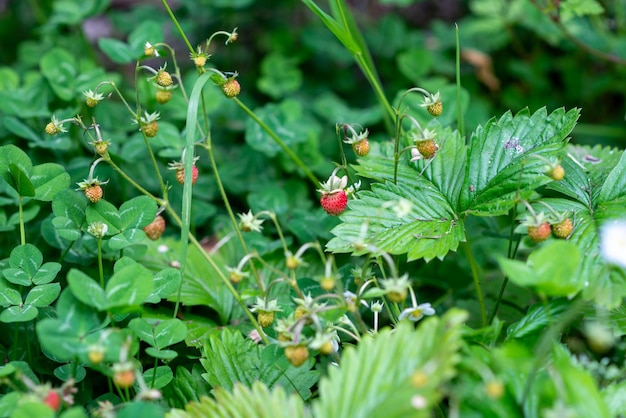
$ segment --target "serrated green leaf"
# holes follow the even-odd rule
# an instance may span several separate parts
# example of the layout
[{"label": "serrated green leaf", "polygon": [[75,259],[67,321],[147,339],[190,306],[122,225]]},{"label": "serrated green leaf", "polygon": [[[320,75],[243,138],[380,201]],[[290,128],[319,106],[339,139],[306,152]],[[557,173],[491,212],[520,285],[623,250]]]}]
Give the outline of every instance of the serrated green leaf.
[{"label": "serrated green leaf", "polygon": [[465,312],[453,309],[441,318],[431,317],[421,323],[416,331],[410,323],[402,323],[392,332],[388,329],[383,330],[373,337],[364,337],[356,348],[349,347],[343,352],[341,368],[330,368],[327,376],[320,381],[319,390],[320,396],[312,405],[316,417],[349,417],[353,418],[383,416],[387,418],[413,416],[428,416],[428,408],[424,408],[424,414],[416,415],[416,409],[411,406],[411,398],[416,395],[416,389],[410,382],[412,374],[416,372],[427,373],[428,386],[418,391],[428,405],[434,405],[442,395],[435,389],[454,376],[462,340],[462,324],[468,316]]},{"label": "serrated green leaf", "polygon": [[575,360],[571,358],[571,354],[562,346],[558,345],[554,345],[553,353],[554,357],[553,367],[558,377],[554,384],[559,383],[560,389],[559,393],[566,405],[575,411],[577,416],[592,416],[600,418],[608,418],[611,416],[590,373],[577,364]]},{"label": "serrated green leaf", "polygon": [[565,171],[565,177],[560,181],[550,183],[547,188],[562,193],[567,196],[571,197],[582,203],[588,208],[592,208],[598,200],[598,196],[603,188],[603,184],[620,160],[621,152],[607,147],[596,146],[592,148],[585,146],[577,146],[569,145],[567,149],[567,158],[564,158],[561,163]]},{"label": "serrated green leaf", "polygon": [[[333,229],[332,233],[336,236],[327,245],[328,250],[338,252],[353,251],[353,243],[364,242],[380,250],[395,254],[407,253],[409,260],[423,258],[428,261],[434,258],[442,258],[451,250],[456,250],[459,243],[466,239],[462,220],[455,218],[453,209],[431,182],[421,178],[410,186],[388,184],[376,184],[372,186],[372,191],[360,192],[360,199],[353,201],[349,206],[350,210],[340,216],[344,222]],[[402,201],[409,201],[411,208],[410,212],[399,218],[390,202],[397,204]],[[364,228],[367,233],[363,237]]]},{"label": "serrated green leaf", "polygon": [[536,304],[531,306],[525,316],[517,322],[513,323],[507,330],[506,340],[525,338],[523,337],[534,336],[544,331],[547,326],[558,320],[561,314],[565,312],[569,306],[569,302],[565,299],[550,300],[547,304]]},{"label": "serrated green leaf", "polygon": [[609,202],[622,197],[626,196],[626,153],[622,152],[621,157],[618,163],[611,171],[603,184],[598,196],[598,202],[602,203],[605,202]]},{"label": "serrated green leaf", "polygon": [[592,15],[598,15],[604,12],[602,5],[595,0],[564,0],[559,7],[561,21],[566,22],[576,17]]},{"label": "serrated green leaf", "polygon": [[515,204],[518,193],[531,190],[551,181],[544,173],[546,162],[540,158],[548,158],[556,156],[565,147],[568,135],[574,127],[579,115],[578,109],[573,109],[567,112],[563,109],[554,110],[549,116],[544,107],[531,115],[527,109],[520,112],[514,116],[508,111],[499,120],[491,119],[484,128],[480,126],[473,134],[470,140],[465,180],[461,192],[460,211],[482,215],[492,215],[505,214]]},{"label": "serrated green leaf", "polygon": [[231,391],[221,388],[215,388],[215,399],[206,396],[197,401],[189,403],[185,408],[187,418],[222,418],[226,417],[257,418],[306,418],[303,400],[295,395],[287,395],[283,388],[277,387],[271,390],[261,382],[256,381],[249,387],[244,384],[236,383]]},{"label": "serrated green leaf", "polygon": [[209,385],[201,378],[202,368],[198,363],[195,363],[191,372],[184,367],[180,366],[176,368],[175,380],[169,385],[163,389],[162,393],[164,398],[170,406],[177,408],[183,408],[192,401],[199,401],[201,397],[209,395]]}]

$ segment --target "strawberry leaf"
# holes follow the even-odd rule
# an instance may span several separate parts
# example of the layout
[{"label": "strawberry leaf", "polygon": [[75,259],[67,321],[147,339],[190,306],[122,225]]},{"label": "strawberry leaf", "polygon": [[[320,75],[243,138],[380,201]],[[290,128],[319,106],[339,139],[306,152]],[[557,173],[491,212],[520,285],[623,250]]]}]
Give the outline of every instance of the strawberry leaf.
[{"label": "strawberry leaf", "polygon": [[[573,213],[574,229],[568,240],[575,244],[583,256],[572,280],[586,282],[582,293],[583,297],[605,307],[612,308],[619,306],[623,297],[626,297],[626,269],[616,267],[608,264],[600,254],[599,239],[602,226],[609,221],[626,217],[626,184],[622,179],[626,166],[626,155],[617,153],[607,149],[583,147],[571,147],[569,154],[572,158],[563,162],[566,169],[566,178],[561,182],[550,184],[549,189],[565,194],[566,198],[550,198],[542,200],[557,212],[569,211]],[[546,207],[536,206],[539,211]]]},{"label": "strawberry leaf", "polygon": [[[460,242],[465,240],[463,222],[454,215],[454,211],[443,195],[427,180],[418,181],[418,188],[389,183],[372,185],[372,191],[360,192],[360,199],[352,201],[350,208],[341,218],[344,222],[332,230],[336,237],[326,245],[329,250],[337,252],[353,251],[355,243],[363,243],[373,246],[379,250],[395,254],[407,253],[409,260],[424,258],[428,261],[436,257],[442,258],[451,250],[456,250]],[[408,201],[411,207],[410,211],[400,217],[395,209],[403,201]]]},{"label": "strawberry leaf", "polygon": [[523,196],[538,187],[551,181],[549,177],[543,174],[547,159],[558,154],[565,145],[568,135],[574,127],[579,115],[578,109],[573,109],[567,112],[563,109],[559,109],[548,115],[544,107],[531,115],[527,108],[514,116],[508,111],[499,120],[491,119],[484,128],[480,126],[471,136],[465,179],[461,192],[459,207],[461,211],[478,215],[498,215],[507,213],[513,206],[519,193]]}]

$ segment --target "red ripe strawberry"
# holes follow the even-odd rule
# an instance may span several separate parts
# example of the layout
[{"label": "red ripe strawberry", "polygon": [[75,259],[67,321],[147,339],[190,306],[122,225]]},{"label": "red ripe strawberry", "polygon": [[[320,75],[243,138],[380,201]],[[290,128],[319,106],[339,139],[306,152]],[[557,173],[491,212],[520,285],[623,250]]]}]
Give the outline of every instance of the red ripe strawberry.
[{"label": "red ripe strawberry", "polygon": [[235,79],[230,79],[225,83],[221,86],[222,90],[226,97],[231,98],[238,96],[241,90],[241,88],[239,82]]},{"label": "red ripe strawberry", "polygon": [[[180,184],[184,184],[185,171],[183,167],[181,167],[176,170],[176,179]],[[194,164],[192,167],[192,185],[196,183],[197,180],[199,175],[197,167]]]},{"label": "red ripe strawberry", "polygon": [[152,222],[143,228],[146,235],[150,240],[156,240],[160,238],[164,231],[165,227],[165,222],[164,218],[158,214]]},{"label": "red ripe strawberry", "polygon": [[434,157],[439,147],[438,146],[433,139],[429,139],[416,142],[416,147],[419,152],[424,159],[430,159]]},{"label": "red ripe strawberry", "polygon": [[61,398],[58,392],[53,390],[50,390],[47,394],[43,402],[55,411],[59,411],[58,410],[60,407],[61,402]]},{"label": "red ripe strawberry", "polygon": [[369,147],[369,142],[367,138],[365,138],[361,140],[352,144],[353,151],[354,151],[356,155],[361,157],[365,156],[369,153],[370,145]]},{"label": "red ripe strawberry", "polygon": [[544,222],[540,224],[535,226],[528,226],[528,235],[531,239],[533,241],[537,243],[542,242],[546,240],[550,237],[551,233],[551,227],[548,222]]},{"label": "red ripe strawberry", "polygon": [[566,239],[570,236],[573,231],[573,224],[571,218],[567,218],[553,225],[552,226],[552,230],[556,238]]},{"label": "red ripe strawberry", "polygon": [[321,195],[320,203],[323,209],[330,215],[335,216],[339,215],[345,211],[348,201],[346,192],[343,190],[339,190],[331,193],[325,193]]},{"label": "red ripe strawberry", "polygon": [[291,364],[297,367],[301,366],[308,358],[309,354],[308,348],[303,345],[298,345],[296,346],[289,346],[285,348],[285,355]]},{"label": "red ripe strawberry", "polygon": [[84,189],[84,193],[87,198],[93,203],[97,203],[101,199],[103,195],[103,191],[101,186],[98,184],[93,184]]},{"label": "red ripe strawberry", "polygon": [[158,131],[158,125],[157,121],[152,121],[148,123],[143,125],[142,125],[141,129],[147,137],[155,137]]}]

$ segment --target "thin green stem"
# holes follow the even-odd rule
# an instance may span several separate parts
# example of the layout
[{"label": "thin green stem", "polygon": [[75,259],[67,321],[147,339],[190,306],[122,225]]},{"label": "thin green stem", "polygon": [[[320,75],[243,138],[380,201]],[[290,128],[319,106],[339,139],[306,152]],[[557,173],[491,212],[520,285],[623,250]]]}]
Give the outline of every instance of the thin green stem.
[{"label": "thin green stem", "polygon": [[163,4],[169,16],[173,22],[188,48],[191,53],[195,52],[194,51],[194,50],[180,25],[173,12],[169,6],[167,2],[167,0],[162,0],[162,4]]},{"label": "thin green stem", "polygon": [[360,52],[354,56],[359,66],[371,85],[375,92],[386,113],[385,121],[387,121],[394,118],[394,112],[392,107],[386,97],[377,77],[376,77],[363,57],[361,52]]},{"label": "thin green stem", "polygon": [[456,42],[456,75],[457,97],[456,101],[457,111],[457,129],[461,136],[464,137],[464,116],[462,112],[461,93],[460,63],[460,42],[459,29],[457,24],[455,24]]},{"label": "thin green stem", "polygon": [[488,326],[487,317],[485,304],[484,300],[483,293],[480,281],[480,277],[479,268],[474,257],[473,253],[469,244],[469,240],[467,240],[461,244],[464,250],[471,269],[474,283],[476,288],[477,298],[480,306],[481,318],[481,323],[483,327]]},{"label": "thin green stem", "polygon": [[150,386],[150,388],[154,388],[154,387],[156,380],[157,373],[156,372],[158,364],[158,358],[155,357],[153,370],[153,374]]},{"label": "thin green stem", "polygon": [[259,118],[256,114],[237,98],[236,97],[232,99],[272,138],[291,159],[305,174],[314,184],[316,187],[319,183],[319,181],[306,164],[305,165],[296,154],[289,148],[287,146],[273,130]]},{"label": "thin green stem", "polygon": [[[206,149],[221,197],[236,234],[245,254],[248,254],[249,251],[246,244],[231,206],[222,182],[212,148],[212,143],[210,133],[207,137],[206,144],[202,146]],[[264,284],[252,260],[251,259],[249,264],[260,290],[264,288]]]},{"label": "thin green stem", "polygon": [[25,237],[25,228],[23,212],[23,198],[20,194],[18,201],[19,220],[20,222],[20,239],[21,245],[25,245],[26,244]]},{"label": "thin green stem", "polygon": [[104,281],[103,265],[102,254],[102,238],[97,238],[98,261],[99,277],[101,287],[103,290],[105,286]]}]

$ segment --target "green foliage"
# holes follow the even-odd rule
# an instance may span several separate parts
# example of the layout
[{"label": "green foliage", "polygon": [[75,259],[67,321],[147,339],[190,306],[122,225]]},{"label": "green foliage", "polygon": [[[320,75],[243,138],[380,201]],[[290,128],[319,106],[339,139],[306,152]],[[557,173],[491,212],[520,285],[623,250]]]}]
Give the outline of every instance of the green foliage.
[{"label": "green foliage", "polygon": [[295,418],[306,417],[302,400],[295,395],[288,395],[280,386],[271,390],[261,382],[255,382],[248,386],[237,383],[231,392],[220,388],[215,390],[215,399],[204,397],[198,402],[193,402],[187,405],[185,412],[174,411],[175,416],[192,418],[196,417],[221,418],[237,416],[254,418],[275,417]]},{"label": "green foliage", "polygon": [[[623,239],[608,234],[626,228],[626,194],[623,113],[626,18],[623,0],[510,1],[478,0],[432,9],[434,2],[393,0],[348,6],[346,0],[267,3],[253,0],[140,3],[124,9],[109,0],[44,0],[1,4],[0,28],[0,214],[0,356],[6,360],[0,371],[0,416],[240,417],[624,416],[626,260],[621,255]],[[336,218],[320,208],[320,191],[348,200],[348,209]],[[100,178],[104,197],[93,204],[76,184]],[[534,242],[526,232],[547,221],[553,234],[543,242]],[[236,79],[242,91],[234,98],[221,89],[226,82]],[[557,226],[563,218],[572,221],[572,232],[558,237]],[[162,86],[164,69],[173,78],[171,87]],[[192,186],[193,165],[200,174]]]}]

